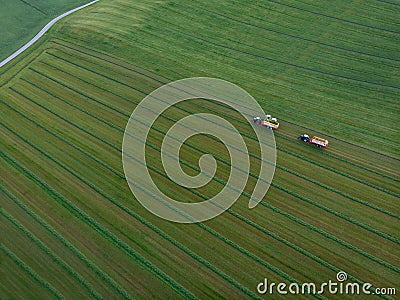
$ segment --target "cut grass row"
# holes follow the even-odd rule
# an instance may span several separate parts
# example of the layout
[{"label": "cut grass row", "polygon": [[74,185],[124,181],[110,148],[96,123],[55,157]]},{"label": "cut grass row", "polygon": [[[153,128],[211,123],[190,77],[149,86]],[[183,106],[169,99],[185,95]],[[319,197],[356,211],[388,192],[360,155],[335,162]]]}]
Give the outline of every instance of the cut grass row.
[{"label": "cut grass row", "polygon": [[36,214],[4,187],[0,184],[0,190],[10,199],[22,209],[38,223],[55,237],[69,250],[91,269],[103,280],[112,288],[125,299],[131,299],[128,293],[119,285],[107,274],[97,266],[94,262],[90,260],[80,251],[71,243],[68,241],[61,235],[52,227]]},{"label": "cut grass row", "polygon": [[145,259],[134,250],[116,236],[103,227],[96,221],[59,193],[46,183],[39,178],[31,171],[27,168],[19,163],[8,154],[0,150],[0,156],[8,163],[25,174],[25,176],[29,178],[48,192],[49,195],[63,207],[76,217],[83,220],[99,233],[127,254],[131,258],[151,272],[161,280],[167,284],[179,294],[190,299],[196,299],[196,297],[174,280],[167,275],[162,271],[154,266],[151,262]]},{"label": "cut grass row", "polygon": [[[359,249],[344,242],[340,240],[339,240],[343,246],[344,245],[345,245],[350,249],[354,250],[359,253],[362,253],[362,255],[371,259],[395,271],[399,271],[394,267],[371,255],[367,253],[365,253]],[[333,237],[336,242],[338,239],[329,235],[328,236],[331,240]],[[114,146],[115,150],[116,150],[120,151],[118,147]],[[30,99],[26,97],[28,96],[22,94],[25,98],[29,100]],[[203,195],[200,196],[204,199],[205,199],[205,196]],[[264,204],[271,208],[271,206],[270,206],[265,203]],[[122,174],[118,174],[122,177],[123,179],[123,175]],[[249,199],[249,195],[246,195],[248,199]],[[74,125],[78,128],[80,128],[76,126],[77,125]],[[93,134],[90,135],[94,136]],[[306,224],[309,225],[310,227],[310,224]],[[49,109],[47,108],[46,108],[47,110]],[[115,171],[112,172],[115,173]],[[294,217],[292,216],[291,216],[292,218]],[[316,229],[314,228],[313,228],[314,230]]]},{"label": "cut grass row", "polygon": [[48,282],[41,277],[33,270],[20,259],[9,249],[4,245],[0,242],[0,248],[3,252],[6,255],[14,261],[18,266],[19,267],[27,273],[36,281],[45,288],[57,299],[64,299],[64,296],[58,291]]},{"label": "cut grass row", "polygon": [[[15,108],[8,106],[12,109],[17,112],[23,117],[28,119],[34,123],[38,126],[69,145],[73,146],[76,149],[88,156],[95,161],[110,170],[115,174],[118,175],[122,178],[124,178],[123,174],[118,172],[106,164],[75,145],[56,134],[51,132],[50,130],[38,123],[33,120],[26,115],[18,111]],[[289,245],[302,253],[308,253],[304,251],[299,247],[295,248],[296,246],[285,240],[281,238],[277,235],[271,232],[266,231],[266,230],[259,226],[256,227],[263,232],[273,236],[274,238],[279,240],[279,241]],[[336,242],[337,240],[351,249],[358,249],[352,247],[348,244],[343,243],[342,241],[335,238]],[[286,215],[299,222],[299,220],[287,214]],[[325,236],[332,239],[330,235],[325,233]],[[317,258],[322,263],[326,265],[323,261]],[[323,231],[319,230],[318,232],[323,234]],[[241,217],[240,215],[236,214],[236,217]],[[308,256],[315,257],[309,253]],[[229,213],[235,213],[230,210]],[[251,226],[255,226],[254,222]],[[303,223],[301,224],[305,225],[309,224]],[[314,230],[317,228],[313,228]]]},{"label": "cut grass row", "polygon": [[96,299],[102,299],[102,297],[80,274],[64,261],[60,258],[48,247],[44,243],[28,230],[13,217],[6,211],[2,208],[1,214],[12,223],[28,237],[35,244],[51,258],[51,259],[58,264],[83,286],[85,288],[89,291],[90,295]]}]

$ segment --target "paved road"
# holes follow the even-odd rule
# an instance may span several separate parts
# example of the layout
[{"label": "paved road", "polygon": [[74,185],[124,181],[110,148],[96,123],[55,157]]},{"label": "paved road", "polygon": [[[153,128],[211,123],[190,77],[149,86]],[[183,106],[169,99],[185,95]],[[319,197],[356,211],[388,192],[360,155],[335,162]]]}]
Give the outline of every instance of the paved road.
[{"label": "paved road", "polygon": [[50,29],[56,22],[72,13],[95,3],[99,1],[100,0],[95,0],[93,1],[88,3],[84,5],[78,7],[66,12],[55,18],[45,25],[41,31],[37,34],[27,43],[19,49],[2,61],[0,63],[0,67],[2,67],[10,61],[26,50],[31,46]]}]

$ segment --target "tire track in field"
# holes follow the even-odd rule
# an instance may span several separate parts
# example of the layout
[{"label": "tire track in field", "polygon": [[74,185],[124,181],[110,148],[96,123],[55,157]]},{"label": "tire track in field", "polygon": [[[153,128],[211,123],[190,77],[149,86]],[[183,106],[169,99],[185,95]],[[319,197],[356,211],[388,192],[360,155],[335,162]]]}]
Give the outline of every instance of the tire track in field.
[{"label": "tire track in field", "polygon": [[[279,64],[287,66],[306,71],[311,73],[318,74],[339,79],[342,79],[359,83],[386,88],[389,88],[399,90],[400,86],[393,85],[379,82],[374,82],[369,80],[357,78],[350,76],[338,74],[306,66],[300,65],[286,61],[281,60],[270,57],[264,55],[253,53],[248,50],[244,50],[215,42],[208,39],[199,35],[194,35],[180,30],[172,29],[166,26],[165,29],[167,31],[173,32],[181,36],[184,36],[194,41],[201,42],[223,49],[242,54],[250,57],[257,58]],[[227,57],[234,59],[233,57],[219,53],[219,55]],[[251,46],[240,43],[249,48],[251,48]],[[164,21],[172,25],[174,24]],[[243,63],[245,61],[240,61]]]},{"label": "tire track in field", "polygon": [[[346,52],[360,54],[370,57],[396,62],[400,62],[400,59],[393,58],[380,55],[377,55],[365,52],[347,48],[327,43],[307,38],[302,37],[297,35],[288,33],[270,28],[245,21],[238,19],[235,17],[227,15],[208,9],[203,6],[203,7],[185,4],[185,7],[189,7],[205,11],[209,13],[231,21],[237,23],[256,28],[266,31],[275,33],[276,34],[307,42],[310,43],[319,45],[333,49],[340,50]],[[174,13],[178,13],[177,11],[173,10]],[[170,7],[169,9],[172,11]]]},{"label": "tire track in field", "polygon": [[[329,15],[302,8],[292,5],[284,3],[279,1],[273,0],[264,0],[265,2],[269,2],[277,4],[283,6],[288,7],[292,9],[316,15],[322,17],[331,19],[345,23],[356,25],[362,27],[368,28],[385,32],[395,33],[396,34],[400,34],[400,32],[398,31],[391,30],[361,23],[350,20],[345,19],[334,16]],[[265,6],[256,5],[258,6],[267,9]]]},{"label": "tire track in field", "polygon": [[[167,21],[165,18],[153,17],[167,24],[164,28],[165,30],[185,37],[198,43],[202,42],[213,46],[233,52],[239,53],[243,55],[268,61],[278,64],[292,67],[312,73],[349,81],[375,86],[399,90],[400,86],[397,86],[380,82],[376,82],[364,79],[357,78],[350,76],[338,74],[314,68],[293,63],[259,54],[254,53],[249,50],[244,50],[214,41],[208,39],[208,36],[203,36],[191,34],[185,31],[172,28],[178,28],[177,24]],[[247,62],[231,56],[229,56],[223,53],[215,53],[221,56],[241,61],[241,63],[250,64]],[[120,36],[126,39],[132,38],[122,33],[113,31],[112,29],[108,29],[109,32]],[[238,41],[236,43],[243,45],[247,48],[253,49],[255,47]],[[141,43],[151,48],[151,45],[146,44],[142,41]],[[159,38],[164,38],[166,41],[166,36],[164,35]],[[102,28],[102,30],[107,30],[107,28]]]},{"label": "tire track in field", "polygon": [[26,5],[32,8],[40,13],[44,15],[47,15],[47,13],[42,10],[38,7],[32,4],[25,0],[19,0],[22,2]]}]

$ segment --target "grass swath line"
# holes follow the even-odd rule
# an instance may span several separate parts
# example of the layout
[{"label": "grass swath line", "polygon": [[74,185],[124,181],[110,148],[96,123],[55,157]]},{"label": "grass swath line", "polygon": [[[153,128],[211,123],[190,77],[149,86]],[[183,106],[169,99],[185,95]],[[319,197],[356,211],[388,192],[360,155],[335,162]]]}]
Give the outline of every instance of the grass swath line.
[{"label": "grass swath line", "polygon": [[2,192],[29,215],[44,228],[49,232],[77,257],[91,269],[103,280],[118,293],[125,299],[132,299],[130,295],[120,286],[107,274],[103,271],[95,264],[90,260],[81,252],[68,241],[57,232],[54,228],[47,224],[47,223],[31,210],[21,201],[10,192],[4,187],[0,184],[0,191]]},{"label": "grass swath line", "polygon": [[[387,234],[381,232],[369,226],[355,220],[347,216],[326,207],[305,197],[304,197],[278,185],[271,182],[271,185],[299,199],[317,207],[323,210],[349,222],[354,224],[393,242],[400,244],[399,240]],[[123,129],[107,121],[92,114],[76,105],[72,104],[68,101],[49,92],[44,89],[45,88],[38,88],[46,92],[50,95],[62,101],[92,117],[103,123],[108,125],[113,128],[123,133],[124,131]],[[59,81],[51,78],[45,74],[36,70],[32,69],[32,70],[41,75],[55,82],[59,83]],[[86,95],[72,88],[72,90],[87,98],[92,99],[92,97]],[[25,97],[26,96],[17,91],[12,87],[9,88]],[[35,101],[31,100],[38,105],[47,110],[43,105],[39,104]],[[61,85],[68,88],[68,86],[60,82]],[[98,103],[102,103],[100,100],[94,100]],[[118,111],[119,113],[124,114],[123,112]],[[127,114],[126,117],[130,117]],[[285,149],[281,151],[286,151]],[[31,84],[35,86],[35,84]]]},{"label": "grass swath line", "polygon": [[[288,194],[308,203],[336,216],[347,221],[365,229],[393,242],[400,244],[399,240],[387,234],[381,232],[369,226],[355,220],[347,216],[326,207],[305,197],[295,193],[285,188],[274,183],[271,183],[271,185],[287,193]],[[93,114],[66,100],[47,91],[43,87],[39,87],[35,84],[29,83],[37,88],[38,88],[52,96],[58,99],[80,111],[113,128],[124,134],[124,129],[121,128]],[[59,81],[54,79],[43,73],[32,69],[33,71],[72,90],[89,99],[93,99],[94,98],[77,91],[79,90],[71,89],[69,86],[59,82]],[[38,105],[43,107],[43,105],[39,104],[35,100],[34,102]],[[116,109],[114,109],[123,115],[124,113]],[[100,100],[94,100],[98,103],[102,103]],[[125,114],[125,116],[129,118],[129,115]],[[173,121],[177,121],[176,120],[169,118]],[[221,161],[226,164],[228,162]],[[10,89],[16,91],[11,87]],[[247,136],[246,133],[242,135]]]},{"label": "grass swath line", "polygon": [[66,271],[85,288],[89,291],[90,295],[96,299],[102,299],[102,297],[84,278],[69,265],[63,260],[59,257],[39,239],[33,234],[28,230],[5,210],[3,208],[0,213],[20,230],[36,245],[49,256],[50,256],[53,261],[59,265]]},{"label": "grass swath line", "polygon": [[49,283],[40,276],[27,265],[18,257],[2,243],[0,243],[0,248],[3,252],[6,255],[10,258],[22,269],[27,273],[36,281],[44,287],[57,299],[64,299],[64,296]]}]

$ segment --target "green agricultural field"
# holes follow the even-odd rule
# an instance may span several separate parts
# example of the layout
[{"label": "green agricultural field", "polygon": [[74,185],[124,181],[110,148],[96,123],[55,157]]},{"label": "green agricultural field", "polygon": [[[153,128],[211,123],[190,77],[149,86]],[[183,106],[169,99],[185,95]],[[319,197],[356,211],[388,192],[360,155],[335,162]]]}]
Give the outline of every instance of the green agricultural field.
[{"label": "green agricultural field", "polygon": [[[257,285],[262,281],[292,283],[335,281],[339,270],[348,273],[347,283],[372,283],[374,288],[396,288],[396,295],[372,295],[368,298],[397,299],[400,285],[400,131],[400,4],[395,1],[364,0],[360,1],[297,1],[164,1],[103,0],[63,19],[33,47],[0,69],[0,160],[1,238],[0,299],[39,299],[66,298],[73,299],[200,298],[284,298],[283,294],[259,295]],[[213,113],[226,119],[240,131],[251,154],[250,176],[244,191],[236,203],[222,215],[203,223],[181,224],[165,221],[146,210],[133,196],[124,177],[121,152],[124,130],[132,111],[145,96],[165,83],[184,78],[199,76],[217,77],[235,83],[255,97],[264,110],[280,119],[280,128],[274,132],[277,148],[277,164],[274,178],[266,197],[253,209],[248,208],[249,196],[257,181],[261,163],[258,146],[251,128],[237,112],[215,102],[199,99],[184,102],[169,109],[157,120],[146,143],[146,162],[153,179],[164,193],[185,202],[204,201],[221,191],[229,176],[230,159],[224,144],[208,135],[194,135],[183,144],[179,157],[183,170],[192,175],[199,173],[199,158],[207,152],[215,156],[218,168],[214,178],[206,186],[195,189],[183,188],[169,180],[160,158],[160,150],[165,134],[177,120],[194,113]],[[43,1],[34,1],[36,6],[49,13],[45,16],[33,15],[30,29],[37,30],[53,15],[67,7],[51,8]],[[301,133],[317,134],[329,138],[328,149],[318,149],[297,140]],[[332,295],[327,293],[320,295],[299,295],[295,298],[352,299],[353,295]],[[12,52],[4,37],[1,41],[1,55]],[[28,8],[21,3],[13,13],[19,14]],[[10,18],[0,22],[10,27],[14,22]],[[69,1],[70,8],[86,1]]]},{"label": "green agricultural field", "polygon": [[0,17],[2,28],[2,32],[0,36],[0,61],[4,59],[10,54],[18,49],[31,39],[45,24],[58,15],[78,6],[90,2],[85,0],[71,0],[67,1],[59,0],[54,0],[50,1],[44,0],[18,0],[14,1],[4,0],[0,0]]}]

